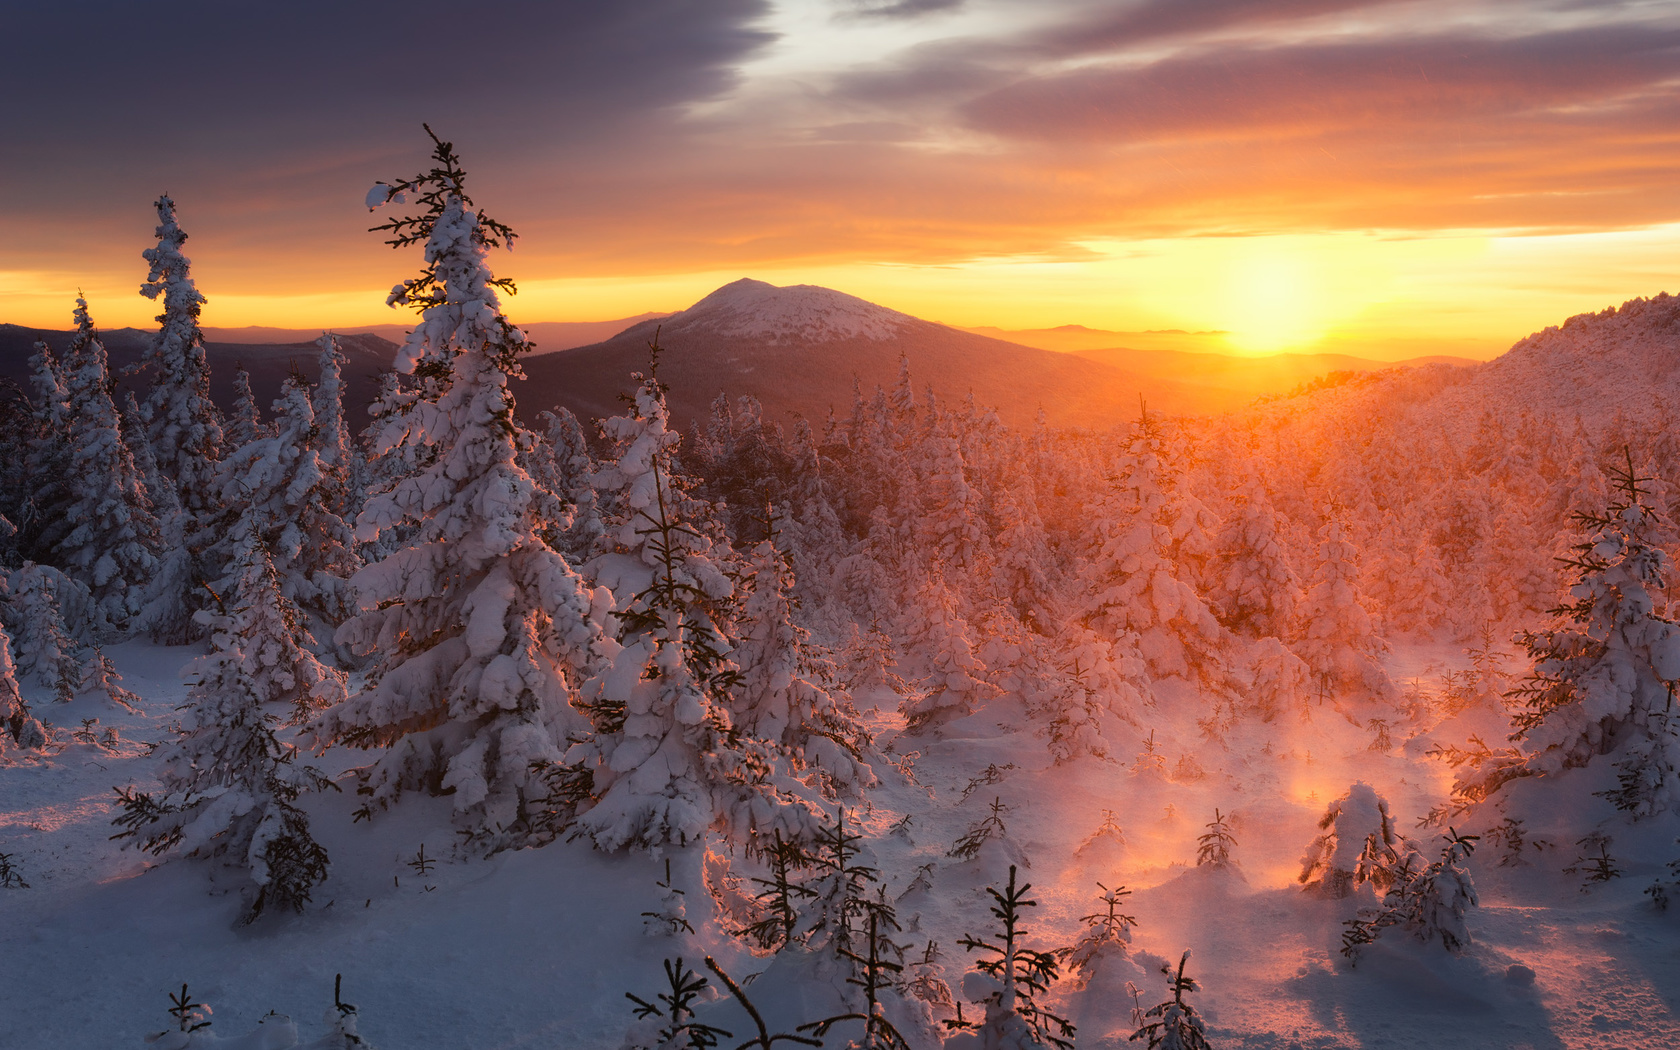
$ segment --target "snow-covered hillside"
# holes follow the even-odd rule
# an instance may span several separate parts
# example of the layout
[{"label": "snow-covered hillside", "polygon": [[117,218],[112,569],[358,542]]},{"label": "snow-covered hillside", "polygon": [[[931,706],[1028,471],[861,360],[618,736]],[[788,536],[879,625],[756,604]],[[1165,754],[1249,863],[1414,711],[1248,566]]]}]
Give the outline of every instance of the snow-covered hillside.
[{"label": "snow-covered hillside", "polygon": [[774,344],[818,344],[844,339],[884,340],[894,336],[918,321],[913,317],[828,288],[810,285],[780,287],[746,277],[718,288],[688,309],[661,322],[672,337],[694,332],[709,332],[724,336],[767,341]]}]

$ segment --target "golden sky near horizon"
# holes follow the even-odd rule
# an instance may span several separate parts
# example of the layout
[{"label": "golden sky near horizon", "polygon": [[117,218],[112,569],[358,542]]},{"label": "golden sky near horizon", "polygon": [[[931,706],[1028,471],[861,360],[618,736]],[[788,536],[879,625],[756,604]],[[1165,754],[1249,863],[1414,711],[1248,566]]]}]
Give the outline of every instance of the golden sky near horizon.
[{"label": "golden sky near horizon", "polygon": [[[283,11],[235,11],[201,0],[167,32],[113,0],[25,14],[23,32],[54,40],[78,17],[90,74],[64,83],[47,48],[0,73],[17,98],[0,175],[14,205],[0,216],[0,321],[64,329],[78,287],[103,327],[148,326],[156,307],[138,296],[158,191],[175,195],[210,326],[353,327],[406,320],[383,306],[384,291],[417,263],[380,245],[361,201],[368,184],[416,171],[427,157],[422,118],[459,145],[479,204],[522,234],[493,264],[522,288],[507,307],[515,321],[600,320],[683,308],[736,277],[830,286],[927,319],[964,326],[1222,330],[1206,347],[1248,353],[1324,349],[1390,359],[1437,352],[1490,358],[1530,331],[1631,298],[1680,288],[1680,8],[1673,4],[1406,0],[713,0],[654,0],[609,11],[588,3],[497,3],[469,16],[429,0],[397,27],[357,13],[323,21],[312,0]],[[193,68],[136,112],[135,85],[151,81],[148,43],[184,46]],[[500,42],[496,56],[465,48],[418,68],[414,56],[434,53],[451,17]]]}]

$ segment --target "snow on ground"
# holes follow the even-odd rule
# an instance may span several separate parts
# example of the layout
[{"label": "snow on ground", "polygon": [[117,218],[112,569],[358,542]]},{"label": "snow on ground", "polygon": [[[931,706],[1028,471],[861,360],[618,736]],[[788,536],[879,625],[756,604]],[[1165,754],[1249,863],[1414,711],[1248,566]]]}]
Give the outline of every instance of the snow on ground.
[{"label": "snow on ground", "polygon": [[[1487,840],[1472,862],[1483,902],[1469,920],[1476,944],[1457,957],[1390,932],[1351,968],[1339,953],[1341,925],[1361,900],[1327,901],[1303,893],[1294,880],[1325,805],[1361,778],[1387,797],[1400,828],[1434,852],[1415,820],[1445,795],[1447,771],[1423,753],[1439,739],[1463,738],[1487,712],[1429,728],[1397,726],[1389,750],[1372,750],[1373,731],[1325,705],[1271,724],[1240,724],[1222,743],[1206,741],[1188,716],[1195,697],[1166,691],[1146,721],[1111,731],[1112,757],[1056,767],[1007,700],[945,727],[940,738],[897,737],[889,695],[871,716],[918,783],[891,774],[855,818],[866,830],[917,959],[933,940],[953,987],[968,964],[957,940],[987,922],[983,886],[1005,880],[1011,846],[989,843],[974,862],[946,856],[952,843],[1001,801],[1009,838],[1040,903],[1028,922],[1028,944],[1043,949],[1072,943],[1102,884],[1134,889],[1127,911],[1139,917],[1131,961],[1104,969],[1084,990],[1062,983],[1051,1002],[1079,1023],[1079,1047],[1124,1047],[1132,1030],[1130,980],[1152,1006],[1166,985],[1153,968],[1186,950],[1216,1048],[1517,1047],[1671,1048],[1680,1044],[1680,908],[1660,916],[1641,892],[1674,854],[1675,820],[1655,820],[1616,851],[1628,874],[1586,893],[1562,868],[1573,845],[1562,842],[1524,866],[1502,867]],[[361,1008],[362,1033],[380,1048],[616,1048],[632,1016],[624,992],[653,993],[664,956],[680,954],[695,969],[709,952],[739,979],[768,967],[710,921],[678,940],[643,936],[641,913],[657,906],[663,862],[642,853],[607,857],[574,842],[480,859],[455,855],[445,801],[411,798],[369,823],[352,823],[353,792],[309,799],[315,832],[330,852],[334,870],[309,911],[237,929],[238,893],[216,886],[206,865],[176,859],[163,864],[109,841],[112,787],[151,783],[154,763],[139,742],[162,738],[184,693],[176,674],[189,652],[131,641],[111,653],[144,709],[130,714],[95,698],[38,706],[64,738],[87,717],[119,730],[115,749],[76,740],[49,758],[0,767],[0,846],[31,886],[0,893],[0,1048],[136,1047],[168,1023],[166,995],[186,981],[225,1037],[245,1033],[270,1009],[293,1016],[305,1040],[322,1035],[335,974],[344,973],[344,997]],[[771,1020],[810,1020],[833,990],[803,988],[793,996],[782,965],[753,984]],[[1233,820],[1239,873],[1195,869],[1196,839],[1216,807]],[[1391,672],[1421,680],[1457,656],[1454,646],[1397,650]],[[729,1001],[711,1007],[714,1023],[745,1033],[740,1009]],[[1151,731],[1165,774],[1134,769]],[[687,887],[690,917],[710,913],[703,889]],[[1092,838],[1108,810],[1124,839]],[[421,846],[441,862],[423,875],[413,865]],[[906,893],[923,865],[932,886]],[[329,755],[336,772],[358,756]]]}]

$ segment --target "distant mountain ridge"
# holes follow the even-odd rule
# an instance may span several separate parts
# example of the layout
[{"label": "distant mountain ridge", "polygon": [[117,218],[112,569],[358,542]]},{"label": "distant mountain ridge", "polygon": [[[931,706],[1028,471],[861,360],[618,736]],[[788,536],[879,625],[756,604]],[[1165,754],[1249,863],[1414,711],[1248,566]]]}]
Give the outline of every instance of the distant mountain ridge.
[{"label": "distant mountain ridge", "polygon": [[561,403],[586,420],[620,412],[619,395],[632,388],[631,374],[648,368],[650,343],[657,337],[662,349],[660,376],[668,386],[672,414],[682,426],[705,416],[717,394],[754,396],[763,403],[767,416],[786,425],[799,415],[817,424],[831,411],[849,414],[856,388],[868,396],[876,386],[891,387],[898,379],[900,354],[907,358],[918,397],[929,387],[948,404],[972,395],[980,406],[995,408],[1004,422],[1029,427],[1041,408],[1053,424],[1106,427],[1135,413],[1139,394],[1148,396],[1152,406],[1169,413],[1195,410],[1201,395],[1192,384],[1132,374],[1099,362],[988,338],[913,317],[834,290],[809,285],[782,287],[744,278],[719,289],[674,316],[640,323],[601,343],[525,361],[526,381],[515,388],[524,415]]},{"label": "distant mountain ridge", "polygon": [[1406,416],[1410,425],[1430,428],[1467,447],[1486,413],[1548,417],[1566,426],[1576,419],[1595,438],[1621,426],[1648,433],[1669,427],[1680,408],[1680,297],[1662,293],[1649,298],[1636,298],[1599,312],[1581,314],[1527,336],[1498,358],[1460,370],[1431,366],[1400,372],[1373,373],[1271,401],[1257,409],[1334,429],[1340,420],[1360,419],[1380,411]]}]

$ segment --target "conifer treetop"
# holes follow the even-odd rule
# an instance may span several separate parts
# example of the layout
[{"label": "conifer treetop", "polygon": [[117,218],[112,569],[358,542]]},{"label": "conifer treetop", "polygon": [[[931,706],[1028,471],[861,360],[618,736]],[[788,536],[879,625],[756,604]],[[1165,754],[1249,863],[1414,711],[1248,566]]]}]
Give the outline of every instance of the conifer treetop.
[{"label": "conifer treetop", "polygon": [[395,359],[398,372],[412,373],[425,362],[441,369],[450,347],[484,349],[509,376],[521,376],[516,357],[531,347],[523,333],[504,318],[498,293],[517,294],[513,280],[493,276],[484,260],[489,248],[510,247],[516,235],[508,226],[480,213],[464,189],[466,176],[453,145],[425,127],[434,144],[434,167],[409,178],[375,185],[365,199],[371,211],[388,203],[405,204],[412,192],[418,213],[394,217],[369,231],[390,233],[386,243],[397,249],[424,243],[424,263],[418,275],[396,284],[387,298],[387,306],[408,306],[420,312],[423,318]]},{"label": "conifer treetop", "polygon": [[184,508],[195,515],[205,510],[212,463],[219,459],[223,440],[220,413],[210,398],[208,361],[199,319],[204,300],[190,274],[190,260],[180,251],[188,236],[176,221],[174,201],[166,193],[156,201],[158,245],[142,252],[151,269],[139,293],[150,299],[163,299],[163,309],[156,319],[160,326],[148,353],[148,363],[156,370],[143,408],[149,436],[161,469],[177,483]]}]

